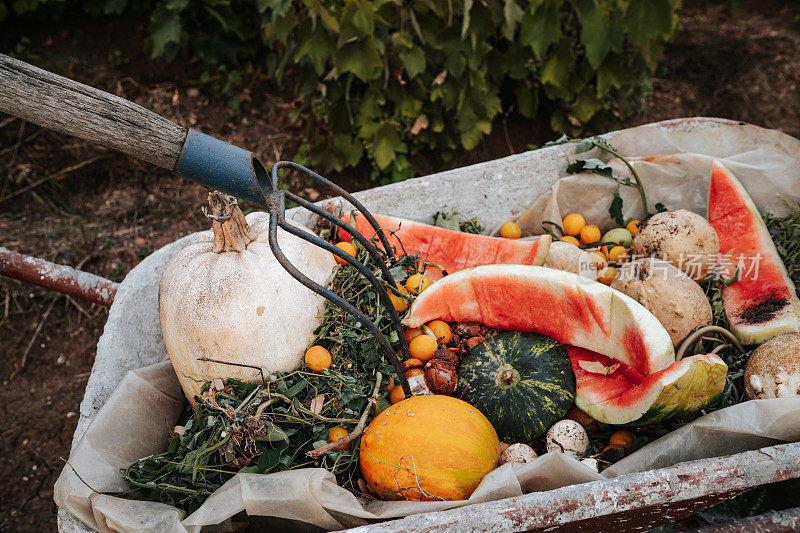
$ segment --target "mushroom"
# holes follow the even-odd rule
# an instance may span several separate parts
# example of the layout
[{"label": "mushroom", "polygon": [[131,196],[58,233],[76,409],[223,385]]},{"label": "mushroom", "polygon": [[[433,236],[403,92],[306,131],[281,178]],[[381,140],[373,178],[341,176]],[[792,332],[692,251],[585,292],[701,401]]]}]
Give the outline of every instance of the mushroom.
[{"label": "mushroom", "polygon": [[526,463],[532,461],[537,458],[536,452],[528,445],[521,443],[517,443],[511,445],[501,453],[500,460],[501,464],[512,463]]},{"label": "mushroom", "polygon": [[591,280],[597,280],[598,270],[589,252],[583,250],[573,244],[562,241],[553,241],[550,246],[548,253],[545,260],[544,266],[578,274]]},{"label": "mushroom", "polygon": [[692,331],[701,326],[711,324],[713,317],[711,305],[700,285],[669,262],[653,258],[643,258],[623,264],[610,286],[636,300],[655,315],[668,332],[674,345],[678,346]]},{"label": "mushroom", "polygon": [[587,434],[581,424],[573,420],[567,419],[558,422],[551,427],[547,433],[546,438],[546,446],[548,452],[559,451],[578,460],[584,456],[589,446],[589,439]]},{"label": "mushroom", "polygon": [[800,333],[787,333],[776,336],[762,344],[753,352],[748,361],[744,372],[745,389],[747,397],[751,399],[779,398],[796,397],[800,396]]},{"label": "mushroom", "polygon": [[681,209],[659,213],[643,222],[640,227],[631,244],[630,253],[633,257],[652,256],[668,261],[695,280],[702,280],[713,268],[718,260],[719,250],[719,242],[716,232],[709,222],[699,215],[690,211]]}]

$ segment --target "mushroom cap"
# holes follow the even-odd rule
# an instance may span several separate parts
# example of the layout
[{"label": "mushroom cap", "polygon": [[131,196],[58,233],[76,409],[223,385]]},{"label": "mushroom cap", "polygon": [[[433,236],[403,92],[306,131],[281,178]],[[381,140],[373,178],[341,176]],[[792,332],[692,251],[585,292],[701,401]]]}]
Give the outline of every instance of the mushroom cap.
[{"label": "mushroom cap", "polygon": [[682,209],[659,213],[643,222],[633,240],[629,253],[634,256],[653,256],[668,261],[695,280],[702,280],[713,268],[718,260],[719,250],[719,241],[715,230],[705,218],[691,211]]},{"label": "mushroom cap", "polygon": [[800,396],[800,333],[787,333],[776,336],[759,346],[751,355],[746,366],[744,376],[746,396],[751,399],[783,398]]},{"label": "mushroom cap", "polygon": [[546,445],[548,452],[556,451],[560,451],[567,455],[579,460],[583,457],[588,449],[589,443],[589,437],[582,425],[573,420],[566,419],[558,422],[549,429],[546,436]]},{"label": "mushroom cap", "polygon": [[500,460],[501,464],[512,463],[526,463],[532,461],[538,457],[536,453],[529,445],[522,443],[517,443],[511,445],[501,453]]},{"label": "mushroom cap", "polygon": [[710,324],[713,318],[711,305],[700,285],[669,262],[653,258],[641,258],[623,265],[610,286],[636,300],[655,315],[668,332],[674,345],[678,345],[697,327]]}]

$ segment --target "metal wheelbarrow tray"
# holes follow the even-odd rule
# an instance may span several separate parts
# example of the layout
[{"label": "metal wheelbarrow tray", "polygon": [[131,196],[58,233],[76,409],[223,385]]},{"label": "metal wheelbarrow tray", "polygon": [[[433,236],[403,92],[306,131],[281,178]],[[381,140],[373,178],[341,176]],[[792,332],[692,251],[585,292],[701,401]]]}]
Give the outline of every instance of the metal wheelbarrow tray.
[{"label": "metal wheelbarrow tray", "polygon": [[[401,519],[356,528],[350,531],[516,531],[535,530],[558,531],[641,531],[670,522],[764,484],[800,477],[800,442],[765,447],[758,450],[682,463],[669,467],[633,474],[444,511],[414,515]],[[481,220],[490,229],[513,217],[547,191],[562,176],[571,146],[555,146],[361,192],[355,195],[372,211],[428,222],[434,212],[456,210]],[[157,305],[158,285],[161,273],[167,262],[183,245],[185,238],[159,249],[133,269],[119,287],[103,334],[98,344],[97,355],[80,410],[80,418],[73,439],[74,447],[92,419],[127,371],[149,365],[165,358]],[[698,131],[738,127],[741,123],[721,119],[693,118],[662,122],[654,125],[666,131]],[[59,531],[70,532],[89,531],[64,510],[58,510]],[[307,213],[291,209],[286,215],[306,224],[313,222]]]}]

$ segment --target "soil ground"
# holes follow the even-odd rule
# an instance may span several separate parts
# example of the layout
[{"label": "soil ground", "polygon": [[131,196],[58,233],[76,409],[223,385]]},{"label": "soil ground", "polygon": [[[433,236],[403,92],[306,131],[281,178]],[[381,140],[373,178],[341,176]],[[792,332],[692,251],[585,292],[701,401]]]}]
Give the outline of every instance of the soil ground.
[{"label": "soil ground", "polygon": [[[126,157],[0,114],[0,246],[120,280],[150,251],[208,224],[197,208],[206,194],[203,188]],[[53,484],[67,457],[79,406],[108,311],[102,307],[90,305],[5,278],[0,278],[0,410],[3,420],[0,441],[0,531],[38,531],[55,529],[56,508],[52,500]],[[685,2],[681,29],[654,78],[652,92],[638,115],[623,121],[608,121],[607,129],[687,116],[714,116],[737,119],[772,128],[800,138],[800,4],[790,1],[744,1],[730,14],[730,2]],[[289,120],[290,99],[262,75],[246,70],[238,116],[197,82],[204,67],[188,61],[171,64],[150,60],[141,43],[145,24],[91,20],[25,32],[30,41],[22,55],[34,64],[139,103],[186,126],[201,126],[205,132],[253,150],[266,163],[292,157],[302,131]],[[474,151],[431,171],[502,157],[556,137],[537,123],[511,117],[506,124],[498,121],[491,135]],[[353,190],[369,186],[364,168],[333,179]],[[18,36],[13,31],[0,36],[0,50],[12,49]],[[291,187],[315,201],[321,193],[298,182]]]}]

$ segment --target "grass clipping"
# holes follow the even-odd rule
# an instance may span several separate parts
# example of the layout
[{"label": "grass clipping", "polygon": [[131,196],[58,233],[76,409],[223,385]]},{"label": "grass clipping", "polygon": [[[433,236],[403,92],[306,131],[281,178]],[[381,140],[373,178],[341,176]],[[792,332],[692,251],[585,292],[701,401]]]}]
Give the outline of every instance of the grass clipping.
[{"label": "grass clipping", "polygon": [[[359,322],[336,306],[328,303],[312,344],[324,346],[333,356],[332,368],[316,373],[305,366],[293,372],[270,375],[262,385],[230,381],[206,384],[196,410],[187,409],[188,418],[183,426],[169,427],[170,437],[167,451],[138,460],[121,472],[137,496],[175,506],[189,513],[193,512],[216,490],[239,471],[262,474],[309,467],[322,467],[334,474],[340,485],[360,496],[369,497],[360,483],[358,452],[360,432],[369,420],[389,405],[386,391],[381,387],[397,377],[394,367],[386,361],[378,341]],[[368,315],[393,345],[398,346],[399,339],[372,286],[352,266],[337,266],[328,288]],[[416,271],[417,256],[402,256],[391,268],[392,275],[399,281]],[[346,449],[331,449],[327,440],[329,429],[340,425],[352,434]],[[370,256],[360,246],[358,259],[380,277],[380,271]]]}]

